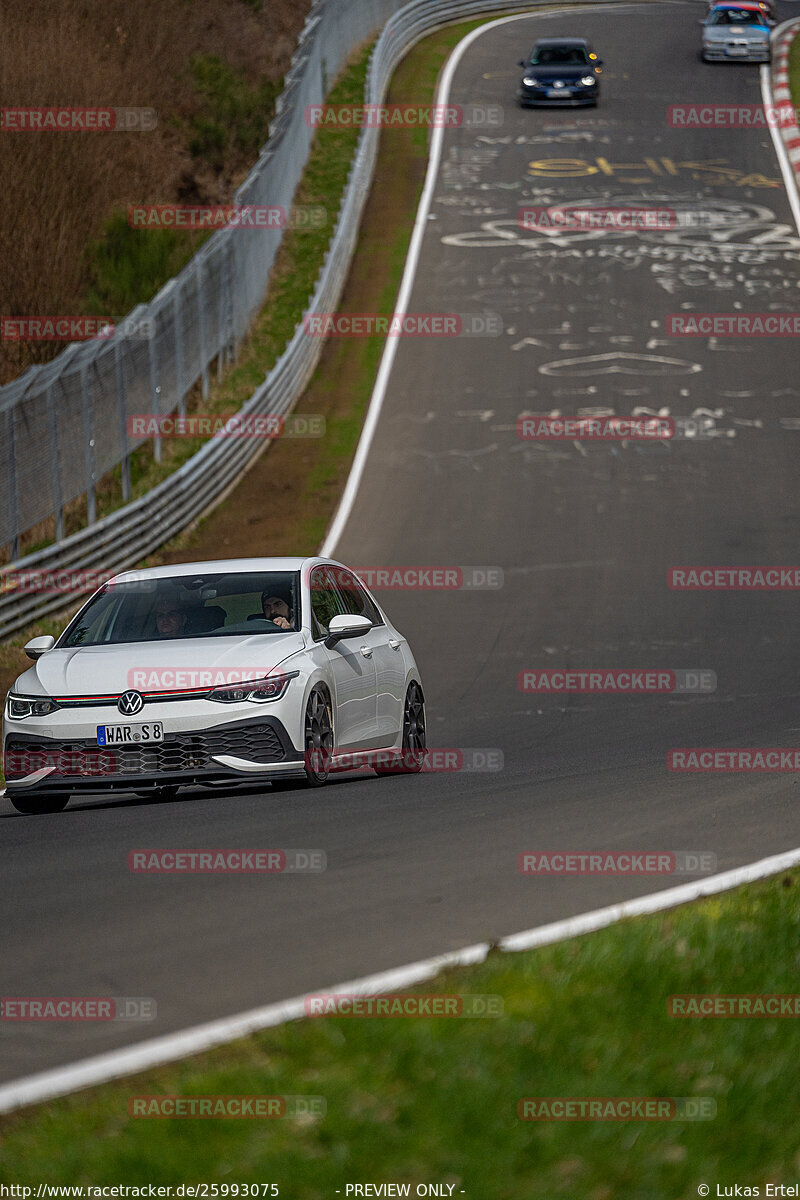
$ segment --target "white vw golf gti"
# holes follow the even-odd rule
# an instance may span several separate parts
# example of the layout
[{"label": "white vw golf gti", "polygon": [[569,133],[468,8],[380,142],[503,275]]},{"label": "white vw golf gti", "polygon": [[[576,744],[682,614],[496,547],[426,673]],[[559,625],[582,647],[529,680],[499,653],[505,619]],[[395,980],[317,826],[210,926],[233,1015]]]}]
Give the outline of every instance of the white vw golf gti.
[{"label": "white vw golf gti", "polygon": [[342,564],[322,558],[255,558],[178,565],[122,573],[109,580],[84,605],[59,638],[35,637],[24,649],[35,664],[18,678],[6,700],[3,725],[3,757],[7,795],[18,811],[29,814],[61,811],[73,792],[131,791],[170,800],[180,786],[285,781],[285,786],[322,785],[331,772],[366,765],[381,773],[421,770],[426,749],[424,696],[416,664],[408,644],[354,573]]}]

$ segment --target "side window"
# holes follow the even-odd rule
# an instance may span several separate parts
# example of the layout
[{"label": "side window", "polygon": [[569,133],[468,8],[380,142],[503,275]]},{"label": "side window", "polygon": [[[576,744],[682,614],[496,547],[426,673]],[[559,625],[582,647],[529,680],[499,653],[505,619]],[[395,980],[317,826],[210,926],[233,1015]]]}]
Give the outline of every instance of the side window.
[{"label": "side window", "polygon": [[338,615],[346,611],[336,586],[336,580],[333,572],[326,568],[317,568],[312,572],[310,584],[312,617],[312,631],[314,638],[318,640],[327,636],[329,623],[333,616]]},{"label": "side window", "polygon": [[383,621],[374,603],[356,579],[348,572],[339,569],[336,573],[339,591],[345,606],[344,610],[347,614],[367,616],[374,625],[382,625]]}]

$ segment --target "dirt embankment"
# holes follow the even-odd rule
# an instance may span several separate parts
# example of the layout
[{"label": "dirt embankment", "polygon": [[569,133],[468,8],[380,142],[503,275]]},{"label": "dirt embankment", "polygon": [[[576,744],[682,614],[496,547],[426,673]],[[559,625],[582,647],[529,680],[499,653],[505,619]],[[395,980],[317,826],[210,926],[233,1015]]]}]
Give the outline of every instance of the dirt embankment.
[{"label": "dirt embankment", "polygon": [[[0,313],[12,315],[74,315],[99,311],[97,296],[125,296],[126,246],[122,245],[122,263],[95,247],[108,241],[110,219],[124,213],[130,203],[200,203],[228,201],[257,156],[311,0],[57,0],[0,0],[0,106],[138,107],[157,110],[157,126],[149,132],[15,133],[0,129],[0,171],[5,201],[0,207]],[[30,364],[53,356],[59,344],[0,342],[0,383],[8,382]]]}]

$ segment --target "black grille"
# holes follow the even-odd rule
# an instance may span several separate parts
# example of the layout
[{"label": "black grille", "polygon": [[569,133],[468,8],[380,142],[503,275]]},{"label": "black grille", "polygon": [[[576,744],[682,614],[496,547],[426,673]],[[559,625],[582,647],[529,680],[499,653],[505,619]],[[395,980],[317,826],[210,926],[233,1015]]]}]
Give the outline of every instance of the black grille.
[{"label": "black grille", "polygon": [[54,766],[51,776],[95,778],[105,776],[147,776],[217,767],[211,757],[215,755],[230,755],[260,763],[276,763],[285,760],[285,753],[277,732],[271,725],[261,724],[169,735],[165,742],[147,746],[100,747],[88,741],[27,741],[10,738],[6,746],[4,767],[7,779],[21,778],[43,767]]}]

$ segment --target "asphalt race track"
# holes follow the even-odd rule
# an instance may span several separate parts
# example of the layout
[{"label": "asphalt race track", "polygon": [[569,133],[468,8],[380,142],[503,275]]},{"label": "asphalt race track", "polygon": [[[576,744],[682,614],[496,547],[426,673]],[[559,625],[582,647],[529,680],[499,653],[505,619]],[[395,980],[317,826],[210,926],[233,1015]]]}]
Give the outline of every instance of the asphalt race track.
[{"label": "asphalt race track", "polygon": [[[379,592],[392,618],[410,638],[426,685],[431,745],[502,752],[503,770],[344,779],[311,793],[198,793],[170,804],[75,799],[63,815],[21,819],[0,800],[3,995],[153,997],[159,1019],[144,1024],[0,1024],[0,1078],[6,1081],[95,1053],[676,884],[675,877],[523,877],[516,868],[522,850],[705,850],[724,870],[800,844],[797,777],[790,774],[675,774],[665,756],[674,747],[793,747],[800,739],[797,597],[790,592],[681,592],[667,588],[668,567],[800,563],[800,379],[791,338],[666,338],[668,313],[800,310],[800,248],[768,130],[672,128],[665,119],[668,105],[694,102],[761,103],[758,67],[699,63],[701,4],[668,3],[524,18],[477,37],[457,70],[451,101],[502,104],[502,127],[449,129],[409,311],[500,314],[506,331],[496,337],[402,339],[356,506],[335,556],[356,566],[500,566],[504,585],[493,590]],[[586,34],[606,62],[598,109],[521,111],[514,102],[519,60],[540,34]],[[126,870],[129,850],[150,847],[274,847],[324,849],[329,869],[315,876],[135,876]],[[635,201],[723,215],[713,230],[552,236],[517,227],[520,205],[579,201],[605,204]],[[717,672],[717,691],[702,695],[531,695],[517,689],[520,670],[560,666],[698,668]],[[523,411],[574,414],[593,407],[628,415],[641,408],[673,417],[681,436],[659,444],[524,442],[515,431]]]}]

